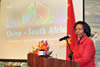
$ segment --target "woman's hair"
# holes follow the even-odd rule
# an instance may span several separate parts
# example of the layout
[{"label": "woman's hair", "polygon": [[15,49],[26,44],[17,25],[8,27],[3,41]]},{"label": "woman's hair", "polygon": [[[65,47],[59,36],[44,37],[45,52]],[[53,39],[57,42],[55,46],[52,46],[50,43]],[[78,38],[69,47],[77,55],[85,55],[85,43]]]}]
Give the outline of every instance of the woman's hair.
[{"label": "woman's hair", "polygon": [[91,34],[91,30],[89,25],[84,21],[80,21],[76,22],[74,26],[74,31],[75,29],[78,24],[82,24],[84,29],[85,34],[89,37]]}]

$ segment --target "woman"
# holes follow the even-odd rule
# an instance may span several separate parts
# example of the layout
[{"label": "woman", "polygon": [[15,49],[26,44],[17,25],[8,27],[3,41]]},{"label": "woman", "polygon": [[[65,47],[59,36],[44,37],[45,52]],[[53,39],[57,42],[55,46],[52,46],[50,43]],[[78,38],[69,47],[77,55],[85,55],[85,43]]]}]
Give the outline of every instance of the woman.
[{"label": "woman", "polygon": [[75,48],[74,46],[73,55],[73,61],[78,62],[80,63],[80,67],[95,67],[95,47],[93,42],[89,37],[91,34],[91,30],[88,24],[83,21],[78,21],[74,26],[75,33],[78,39],[78,43],[77,41]]}]

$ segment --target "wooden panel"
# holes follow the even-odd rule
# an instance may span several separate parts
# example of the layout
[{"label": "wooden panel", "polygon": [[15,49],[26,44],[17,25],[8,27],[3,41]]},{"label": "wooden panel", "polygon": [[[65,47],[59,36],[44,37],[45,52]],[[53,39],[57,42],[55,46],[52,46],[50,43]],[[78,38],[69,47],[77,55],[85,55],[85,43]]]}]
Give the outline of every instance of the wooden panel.
[{"label": "wooden panel", "polygon": [[65,60],[53,58],[46,58],[42,57],[32,54],[28,54],[28,62],[27,60],[29,67],[80,67],[80,64],[78,63]]}]

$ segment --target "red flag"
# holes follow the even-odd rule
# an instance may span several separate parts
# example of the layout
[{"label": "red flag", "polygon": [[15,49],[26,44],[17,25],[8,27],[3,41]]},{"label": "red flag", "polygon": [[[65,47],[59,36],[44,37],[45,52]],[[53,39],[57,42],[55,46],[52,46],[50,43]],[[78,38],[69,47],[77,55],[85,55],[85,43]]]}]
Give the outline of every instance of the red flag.
[{"label": "red flag", "polygon": [[[76,45],[74,45],[76,41],[77,41],[77,38],[74,31],[75,18],[74,14],[74,10],[72,0],[68,0],[68,10],[67,8],[68,11],[67,16],[68,14],[67,18],[68,16],[67,21],[67,35],[71,35],[70,42],[71,42],[70,46],[72,50],[74,48],[72,47]],[[66,59],[69,60],[68,55],[70,51],[68,47],[68,46],[67,44],[67,47],[66,51],[67,49],[66,53],[67,51],[66,55]]]}]

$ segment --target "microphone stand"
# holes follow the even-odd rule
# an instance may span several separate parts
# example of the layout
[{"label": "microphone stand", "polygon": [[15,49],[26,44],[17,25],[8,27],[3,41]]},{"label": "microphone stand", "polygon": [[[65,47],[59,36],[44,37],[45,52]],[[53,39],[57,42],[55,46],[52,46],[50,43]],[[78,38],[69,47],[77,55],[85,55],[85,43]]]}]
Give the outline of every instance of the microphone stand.
[{"label": "microphone stand", "polygon": [[70,53],[68,55],[69,59],[70,57],[71,63],[70,62],[71,66],[72,67],[72,57],[73,53],[68,42],[68,39],[66,39],[68,46],[68,47],[70,51]]}]

